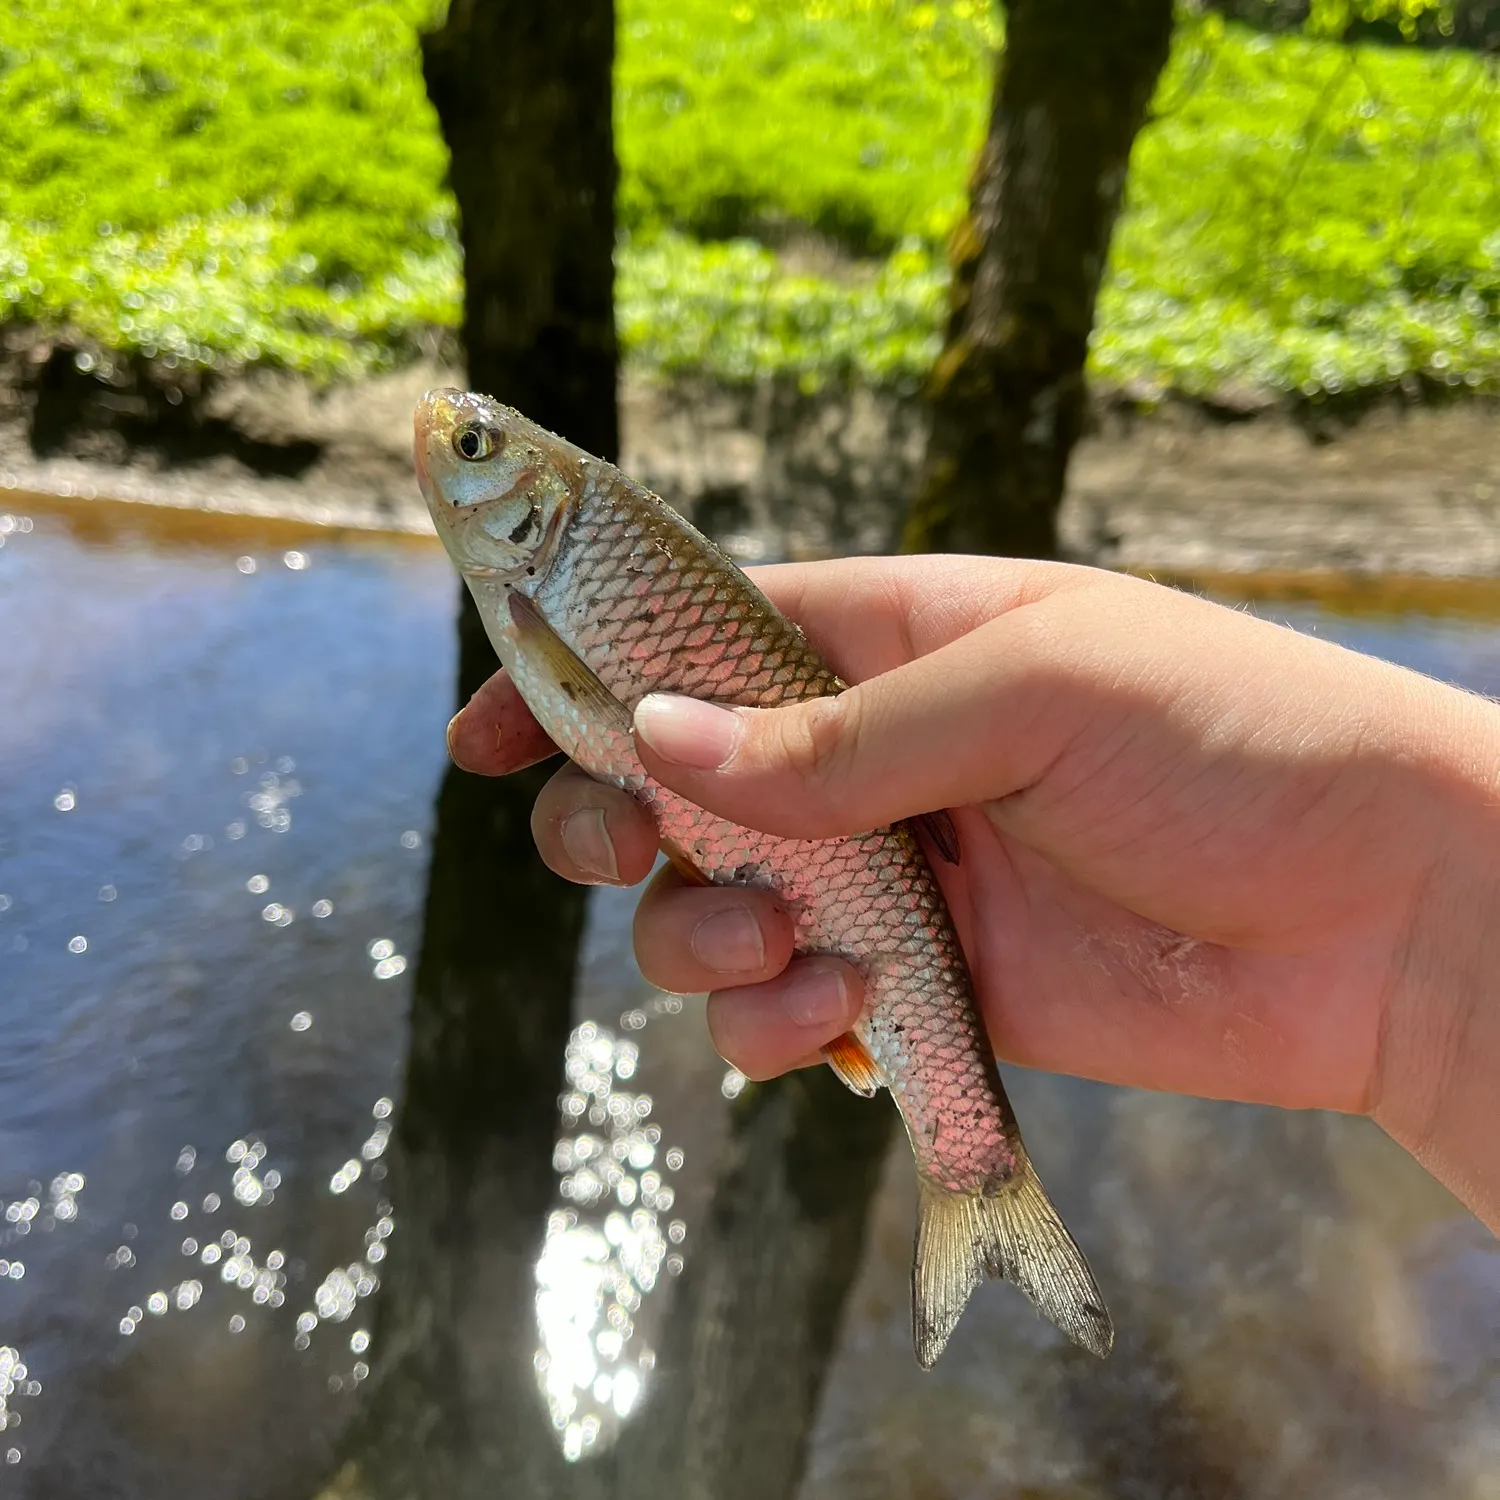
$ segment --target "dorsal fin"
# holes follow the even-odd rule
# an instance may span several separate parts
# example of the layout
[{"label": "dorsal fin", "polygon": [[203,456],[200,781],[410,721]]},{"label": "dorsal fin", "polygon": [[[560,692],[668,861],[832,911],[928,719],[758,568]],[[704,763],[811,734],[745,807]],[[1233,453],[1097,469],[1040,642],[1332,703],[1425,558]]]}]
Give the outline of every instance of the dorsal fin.
[{"label": "dorsal fin", "polygon": [[944,809],[933,812],[918,815],[908,820],[912,825],[921,829],[927,836],[937,854],[948,864],[958,866],[961,860],[961,849],[958,832],[951,814]]}]

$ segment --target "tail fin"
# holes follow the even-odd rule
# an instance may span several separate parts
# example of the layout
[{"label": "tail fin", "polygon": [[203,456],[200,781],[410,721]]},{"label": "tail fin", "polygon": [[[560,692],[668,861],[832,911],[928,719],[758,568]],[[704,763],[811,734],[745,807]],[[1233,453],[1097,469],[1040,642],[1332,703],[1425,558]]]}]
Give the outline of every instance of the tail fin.
[{"label": "tail fin", "polygon": [[1112,1324],[1089,1266],[1050,1202],[1030,1163],[1023,1158],[1020,1171],[996,1197],[953,1194],[920,1177],[919,1219],[913,1270],[913,1321],[916,1356],[921,1367],[929,1370],[942,1352],[981,1276],[1010,1279],[1030,1298],[1040,1312],[1076,1343],[1103,1359],[1114,1343]]}]

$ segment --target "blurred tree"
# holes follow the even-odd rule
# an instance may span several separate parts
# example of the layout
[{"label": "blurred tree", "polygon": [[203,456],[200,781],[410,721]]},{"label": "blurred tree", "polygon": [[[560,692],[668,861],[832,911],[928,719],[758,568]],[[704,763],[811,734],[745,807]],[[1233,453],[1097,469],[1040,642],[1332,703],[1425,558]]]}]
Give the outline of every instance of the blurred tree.
[{"label": "blurred tree", "polygon": [[927,384],[933,423],[927,457],[902,540],[908,551],[954,550],[1042,557],[1056,555],[1058,515],[1070,456],[1087,411],[1084,367],[1097,295],[1134,141],[1169,49],[1173,0],[1013,0],[1007,7],[1006,44],[999,55],[990,126],[972,179],[970,211],[954,235],[953,278],[946,343]]}]

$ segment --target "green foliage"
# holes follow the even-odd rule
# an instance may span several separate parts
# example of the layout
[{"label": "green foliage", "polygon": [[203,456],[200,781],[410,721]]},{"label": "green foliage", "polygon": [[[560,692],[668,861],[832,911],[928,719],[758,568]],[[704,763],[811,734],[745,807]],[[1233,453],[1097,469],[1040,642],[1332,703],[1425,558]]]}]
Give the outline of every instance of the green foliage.
[{"label": "green foliage", "polygon": [[1108,378],[1206,392],[1231,383],[1313,393],[1387,384],[1414,373],[1442,383],[1500,386],[1500,101],[1492,65],[1472,55],[1339,46],[1300,39],[1226,34],[1210,19],[1182,37],[1158,98],[1159,118],[1138,141],[1094,343],[1094,369]]},{"label": "green foliage", "polygon": [[325,373],[353,372],[401,353],[424,325],[456,321],[458,260],[451,202],[441,183],[446,157],[422,84],[413,28],[431,12],[430,0],[348,4],[340,0],[29,0],[11,9],[0,44],[0,303],[13,319],[70,325],[107,346],[204,362],[265,360]]},{"label": "green foliage", "polygon": [[[459,262],[442,145],[422,85],[415,38],[436,0],[30,0],[8,19],[0,64],[0,317],[81,331],[106,347],[204,363],[266,361],[325,375],[356,374],[406,356],[426,329],[458,323]],[[622,168],[619,292],[623,344],[639,367],[746,379],[779,371],[804,380],[913,381],[931,364],[944,315],[944,240],[963,209],[967,169],[982,131],[998,34],[986,0],[621,0],[617,119]],[[1386,384],[1412,375],[1500,387],[1500,97],[1493,66],[1478,57],[1256,36],[1204,16],[1184,19],[1152,123],[1139,141],[1093,348],[1096,375],[1154,390],[1265,386],[1310,394]],[[1426,5],[1429,0],[1349,0],[1356,5]]]},{"label": "green foliage", "polygon": [[617,259],[617,314],[622,342],[639,365],[668,374],[708,371],[729,381],[748,381],[770,370],[795,377],[809,390],[829,380],[908,384],[918,381],[938,354],[947,280],[943,267],[919,245],[907,247],[876,266],[855,270],[838,280],[788,271],[771,251],[748,239],[707,245],[668,232],[647,246],[628,250]]},{"label": "green foliage", "polygon": [[982,136],[992,77],[991,50],[999,40],[991,1],[827,0],[735,4],[732,0],[624,0],[618,74],[621,225],[634,234],[672,229],[707,239],[781,234],[790,225],[816,230],[859,254],[891,250],[910,235],[939,240],[963,210],[966,174]]},{"label": "green foliage", "polygon": [[1454,0],[1311,0],[1306,28],[1310,35],[1331,39],[1342,39],[1355,23],[1393,23],[1406,40],[1411,41],[1417,36],[1420,22],[1426,17],[1433,18],[1441,35],[1452,35],[1454,21]]}]

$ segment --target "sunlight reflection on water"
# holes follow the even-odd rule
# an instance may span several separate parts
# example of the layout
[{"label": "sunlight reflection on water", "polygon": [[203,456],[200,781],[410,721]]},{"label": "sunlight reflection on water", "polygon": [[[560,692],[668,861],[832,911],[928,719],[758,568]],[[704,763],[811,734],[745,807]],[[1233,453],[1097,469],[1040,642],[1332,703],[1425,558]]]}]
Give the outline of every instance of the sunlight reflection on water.
[{"label": "sunlight reflection on water", "polygon": [[[257,1308],[272,1313],[286,1305],[290,1266],[297,1271],[299,1281],[310,1279],[306,1260],[274,1247],[257,1258],[256,1241],[236,1228],[207,1222],[226,1205],[224,1194],[210,1190],[196,1209],[186,1197],[175,1200],[166,1211],[172,1224],[197,1230],[181,1239],[180,1255],[197,1263],[210,1278],[208,1284],[192,1276],[136,1296],[118,1320],[118,1333],[131,1338],[148,1319],[203,1308],[222,1319],[228,1306],[236,1309],[225,1321],[230,1333],[244,1332]],[[361,1258],[329,1268],[313,1292],[313,1308],[297,1313],[290,1343],[299,1351],[308,1349],[320,1324],[347,1322],[359,1303],[379,1290],[378,1264],[384,1260],[396,1224],[391,1202],[381,1198],[375,1204],[376,1219],[364,1232]],[[238,1138],[223,1151],[221,1162],[229,1171],[230,1198],[243,1210],[270,1206],[283,1179],[279,1169],[264,1166],[270,1152],[264,1140]],[[327,1192],[343,1195],[363,1174],[363,1164],[370,1164],[370,1177],[378,1182],[386,1173],[381,1159],[390,1141],[392,1100],[381,1097],[370,1111],[375,1122],[360,1148],[360,1160],[350,1158],[330,1179]],[[346,1372],[329,1375],[330,1390],[365,1379],[369,1364],[360,1359]],[[175,1172],[185,1178],[199,1169],[199,1152],[189,1145],[178,1153]],[[140,1266],[129,1246],[122,1246],[108,1260],[113,1270]],[[370,1349],[371,1334],[361,1329],[350,1339],[350,1351],[363,1355]],[[57,1180],[66,1195],[84,1182],[77,1173]],[[55,1200],[51,1211],[59,1217],[74,1217],[77,1209],[58,1215],[56,1204],[71,1203],[67,1196]],[[236,1293],[249,1297],[250,1309],[243,1309]]]},{"label": "sunlight reflection on water", "polygon": [[[0,563],[0,756],[7,809],[27,810],[0,833],[0,1269],[0,1340],[4,1353],[5,1496],[95,1492],[100,1472],[120,1497],[202,1492],[205,1475],[219,1474],[226,1494],[262,1492],[275,1473],[304,1473],[348,1413],[328,1398],[363,1381],[374,1353],[371,1306],[397,1222],[384,1181],[404,1039],[407,955],[416,936],[432,795],[441,770],[453,588],[436,553],[380,543],[293,552],[224,548],[208,528],[158,545],[153,517],[103,508],[73,521],[11,518]],[[43,1189],[13,1171],[62,1156],[81,1164]],[[221,1418],[233,1410],[243,1455],[225,1468]]]},{"label": "sunlight reflection on water", "polygon": [[[71,1172],[55,1175],[42,1198],[40,1183],[32,1183],[27,1197],[6,1204],[0,1200],[4,1218],[0,1218],[0,1249],[5,1249],[29,1237],[33,1230],[45,1235],[59,1225],[70,1224],[78,1218],[78,1196],[87,1184],[83,1173]],[[0,1344],[0,1435],[18,1430],[23,1422],[23,1404],[42,1393],[42,1381],[32,1378],[18,1348]],[[13,1252],[0,1256],[0,1281],[19,1282],[26,1276],[26,1263]],[[21,1463],[23,1448],[8,1444],[5,1449],[5,1463],[15,1465]]]},{"label": "sunlight reflection on water", "polygon": [[566,1457],[574,1460],[610,1443],[634,1408],[656,1360],[655,1350],[637,1334],[635,1318],[663,1274],[680,1272],[683,1258],[668,1248],[683,1241],[686,1225],[675,1219],[664,1234],[659,1217],[672,1209],[676,1195],[656,1166],[659,1157],[667,1171],[678,1171],[685,1161],[681,1148],[661,1149],[662,1129],[647,1122],[654,1106],[651,1095],[618,1087],[635,1076],[640,1047],[594,1022],[585,1022],[572,1031],[563,1061],[567,1090],[559,1099],[561,1130],[553,1157],[561,1197],[569,1206],[551,1213],[537,1270],[537,1319],[540,1342],[534,1361],[539,1384]]}]

